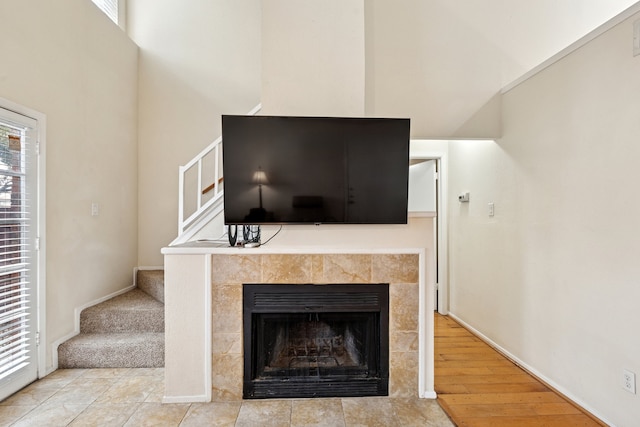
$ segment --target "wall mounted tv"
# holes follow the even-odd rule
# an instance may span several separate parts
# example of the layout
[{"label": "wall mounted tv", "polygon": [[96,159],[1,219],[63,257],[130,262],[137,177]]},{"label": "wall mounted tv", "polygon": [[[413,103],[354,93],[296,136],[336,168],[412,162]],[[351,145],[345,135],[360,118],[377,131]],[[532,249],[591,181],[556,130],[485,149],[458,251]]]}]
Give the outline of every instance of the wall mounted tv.
[{"label": "wall mounted tv", "polygon": [[224,186],[224,215],[226,224],[407,224],[410,119],[397,118],[296,117],[278,116],[249,116],[223,115],[222,120]]}]

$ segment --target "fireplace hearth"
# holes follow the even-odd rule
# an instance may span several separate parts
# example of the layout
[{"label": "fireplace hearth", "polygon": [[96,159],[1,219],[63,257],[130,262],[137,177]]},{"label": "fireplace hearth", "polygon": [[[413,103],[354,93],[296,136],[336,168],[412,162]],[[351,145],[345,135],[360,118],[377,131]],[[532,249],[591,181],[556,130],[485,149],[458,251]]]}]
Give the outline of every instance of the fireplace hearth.
[{"label": "fireplace hearth", "polygon": [[264,398],[311,397],[388,396],[389,370],[389,284],[328,284],[324,285],[296,284],[244,284],[243,288],[244,364],[243,398],[247,399]]}]

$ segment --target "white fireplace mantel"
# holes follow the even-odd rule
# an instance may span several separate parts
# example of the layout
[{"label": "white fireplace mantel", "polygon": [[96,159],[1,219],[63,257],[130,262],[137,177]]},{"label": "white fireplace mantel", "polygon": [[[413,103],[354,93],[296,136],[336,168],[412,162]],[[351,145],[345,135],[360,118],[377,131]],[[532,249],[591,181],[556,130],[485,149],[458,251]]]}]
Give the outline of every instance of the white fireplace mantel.
[{"label": "white fireplace mantel", "polygon": [[[256,248],[229,247],[210,242],[192,242],[187,244],[163,248],[162,252],[165,260],[165,390],[163,401],[167,403],[192,402],[208,402],[212,400],[212,391],[215,387],[216,373],[212,368],[212,318],[215,305],[212,278],[216,255],[240,255],[244,257],[267,255],[418,255],[418,343],[417,396],[424,398],[435,398],[434,383],[434,327],[433,323],[434,297],[434,280],[426,272],[426,248],[370,248],[293,247],[288,248],[263,246]],[[242,346],[240,342],[228,345]]]}]

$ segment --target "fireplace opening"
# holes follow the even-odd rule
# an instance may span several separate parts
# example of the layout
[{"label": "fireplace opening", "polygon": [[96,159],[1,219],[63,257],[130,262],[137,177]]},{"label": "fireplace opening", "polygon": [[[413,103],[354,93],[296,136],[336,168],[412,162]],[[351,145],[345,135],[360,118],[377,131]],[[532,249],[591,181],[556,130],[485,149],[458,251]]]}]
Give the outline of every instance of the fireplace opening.
[{"label": "fireplace opening", "polygon": [[245,361],[243,398],[380,396],[388,394],[388,284],[330,285],[285,285],[245,284],[244,289],[244,349]]},{"label": "fireplace opening", "polygon": [[256,353],[258,360],[256,376],[260,378],[275,377],[298,377],[302,376],[325,377],[338,374],[367,375],[369,370],[365,353],[372,348],[372,337],[367,335],[375,328],[370,323],[376,320],[374,316],[363,314],[346,316],[341,313],[317,313],[313,314],[285,315],[257,315],[257,331]]}]

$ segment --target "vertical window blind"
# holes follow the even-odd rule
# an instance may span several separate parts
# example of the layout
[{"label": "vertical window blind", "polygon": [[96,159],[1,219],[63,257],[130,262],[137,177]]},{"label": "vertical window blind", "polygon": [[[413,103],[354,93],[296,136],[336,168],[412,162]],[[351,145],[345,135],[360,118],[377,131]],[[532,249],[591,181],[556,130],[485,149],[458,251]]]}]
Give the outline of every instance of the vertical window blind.
[{"label": "vertical window blind", "polygon": [[29,352],[30,328],[30,278],[29,259],[32,248],[30,242],[30,234],[29,195],[27,191],[27,170],[32,159],[28,158],[26,145],[34,142],[28,140],[26,130],[0,121],[0,380],[9,376],[34,360],[35,356]]}]

